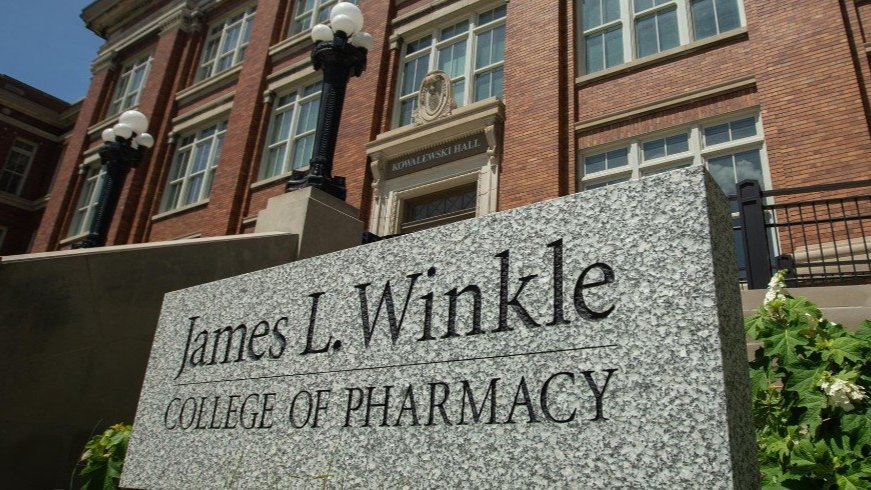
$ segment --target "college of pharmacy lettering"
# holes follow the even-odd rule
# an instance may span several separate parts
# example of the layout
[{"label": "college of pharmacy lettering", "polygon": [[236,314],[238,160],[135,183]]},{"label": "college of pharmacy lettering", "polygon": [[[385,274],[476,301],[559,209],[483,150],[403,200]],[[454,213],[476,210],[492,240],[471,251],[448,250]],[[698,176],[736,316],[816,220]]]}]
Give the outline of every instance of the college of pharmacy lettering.
[{"label": "college of pharmacy lettering", "polygon": [[390,179],[418,171],[430,168],[449,162],[475,155],[485,153],[488,147],[484,133],[480,133],[426,150],[402,157],[387,164],[386,171],[386,178]]}]

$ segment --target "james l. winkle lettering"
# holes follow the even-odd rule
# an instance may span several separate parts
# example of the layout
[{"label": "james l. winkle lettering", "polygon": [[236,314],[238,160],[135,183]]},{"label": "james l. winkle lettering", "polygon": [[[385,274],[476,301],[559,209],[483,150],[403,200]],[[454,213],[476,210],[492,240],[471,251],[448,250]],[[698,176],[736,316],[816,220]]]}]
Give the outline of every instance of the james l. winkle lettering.
[{"label": "james l. winkle lettering", "polygon": [[[183,353],[175,379],[179,378],[186,370],[219,364],[250,362],[279,359],[288,352],[304,355],[330,354],[341,350],[343,342],[359,340],[366,349],[385,334],[393,346],[402,341],[431,342],[448,339],[489,334],[505,335],[519,328],[537,329],[605,319],[614,312],[615,302],[599,300],[592,306],[585,295],[590,289],[606,287],[615,281],[615,271],[607,263],[593,263],[577,273],[572,287],[565,288],[564,241],[560,239],[547,244],[552,280],[549,293],[549,318],[536,318],[531,312],[540,311],[539,305],[529,303],[529,298],[542,296],[529,294],[540,274],[528,274],[521,277],[511,277],[512,252],[507,249],[494,254],[493,270],[497,277],[498,288],[486,289],[477,284],[459,284],[448,290],[435,291],[426,287],[440,274],[436,266],[407,274],[402,285],[388,279],[383,285],[364,282],[354,285],[352,291],[315,291],[307,294],[308,311],[295,317],[285,316],[226,326],[208,327],[200,316],[190,317]],[[355,298],[348,308],[358,309],[361,334],[357,339],[336,339],[321,323],[329,312],[319,310],[329,296]],[[446,313],[446,320],[441,324],[434,323],[434,312],[437,308]],[[485,308],[494,313],[488,317],[496,319],[495,324],[482,325]],[[291,328],[299,333],[298,348],[289,345]],[[567,291],[572,292],[571,301],[567,302],[564,296]],[[468,323],[460,326],[459,318],[468,319]],[[300,318],[292,323],[288,318]]]}]

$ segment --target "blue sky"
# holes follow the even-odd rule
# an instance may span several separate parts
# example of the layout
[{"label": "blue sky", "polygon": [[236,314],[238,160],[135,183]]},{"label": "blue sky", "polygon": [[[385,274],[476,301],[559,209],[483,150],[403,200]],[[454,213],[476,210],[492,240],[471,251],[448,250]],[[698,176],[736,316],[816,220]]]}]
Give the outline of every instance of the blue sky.
[{"label": "blue sky", "polygon": [[72,102],[85,96],[90,80],[90,63],[96,56],[98,49],[104,41],[87,29],[79,16],[82,9],[93,0],[0,0],[0,72],[11,76],[59,98]]}]

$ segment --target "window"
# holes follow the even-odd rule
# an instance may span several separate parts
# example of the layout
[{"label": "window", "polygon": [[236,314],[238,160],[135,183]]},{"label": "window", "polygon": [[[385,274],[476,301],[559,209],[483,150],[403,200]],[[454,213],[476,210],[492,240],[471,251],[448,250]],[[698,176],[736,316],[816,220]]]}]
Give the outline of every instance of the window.
[{"label": "window", "polygon": [[491,97],[501,97],[503,93],[503,77],[506,5],[496,8],[443,26],[405,45],[399,84],[399,96],[395,117],[396,126],[403,126],[411,123],[417,108],[417,93],[426,74],[435,70],[443,70],[451,77],[454,94],[458,106]]},{"label": "window", "polygon": [[321,83],[317,82],[299,90],[278,98],[274,104],[273,114],[268,137],[268,144],[261,170],[261,179],[265,179],[307,166],[312,156],[321,94]]},{"label": "window", "polygon": [[590,74],[645,57],[738,28],[744,23],[741,0],[580,0],[584,69],[585,73]]},{"label": "window", "polygon": [[[309,29],[316,24],[325,22],[329,19],[331,9],[339,0],[296,0],[296,4],[290,30],[291,34],[295,34],[303,32]],[[344,0],[356,4],[358,0]]]},{"label": "window", "polygon": [[206,40],[198,76],[199,81],[222,72],[240,63],[243,59],[250,35],[251,27],[256,10],[254,6],[246,11],[231,17],[219,24],[212,27]]},{"label": "window", "polygon": [[0,251],[2,251],[3,243],[4,242],[7,230],[5,227],[0,226]]},{"label": "window", "polygon": [[476,212],[477,184],[470,184],[426,196],[407,200],[404,204],[404,208],[401,227],[401,233],[408,233],[474,217]]},{"label": "window", "polygon": [[161,211],[164,212],[202,202],[209,198],[214,174],[218,163],[227,126],[225,121],[182,138],[176,151],[162,202]]},{"label": "window", "polygon": [[5,165],[0,173],[0,191],[12,194],[19,195],[21,191],[28,172],[33,161],[37,149],[36,145],[21,139],[16,139],[7,157]]},{"label": "window", "polygon": [[695,164],[706,166],[713,177],[727,195],[734,195],[736,183],[746,179],[756,179],[765,187],[764,141],[759,115],[749,115],[719,122],[698,124],[659,136],[622,143],[619,147],[604,150],[592,150],[582,157],[582,174],[581,180],[584,189],[591,189],[629,180]]},{"label": "window", "polygon": [[138,59],[124,67],[118,80],[108,113],[109,116],[114,115],[131,108],[138,104],[139,98],[151,65],[152,57],[149,55]]},{"label": "window", "polygon": [[106,174],[104,166],[89,165],[77,202],[68,233],[70,237],[81,235],[88,232],[94,218],[99,198],[99,192]]}]

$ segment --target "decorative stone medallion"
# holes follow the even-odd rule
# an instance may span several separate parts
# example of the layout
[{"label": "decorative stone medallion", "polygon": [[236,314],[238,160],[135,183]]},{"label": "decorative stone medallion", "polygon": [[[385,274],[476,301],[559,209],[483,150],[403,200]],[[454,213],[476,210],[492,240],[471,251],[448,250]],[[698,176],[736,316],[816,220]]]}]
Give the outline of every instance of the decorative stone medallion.
[{"label": "decorative stone medallion", "polygon": [[424,78],[419,91],[416,124],[420,125],[451,114],[452,110],[457,107],[454,97],[452,85],[450,77],[446,72],[439,70],[428,73]]}]

